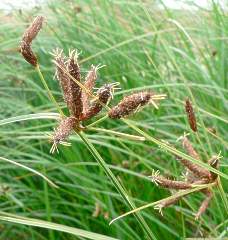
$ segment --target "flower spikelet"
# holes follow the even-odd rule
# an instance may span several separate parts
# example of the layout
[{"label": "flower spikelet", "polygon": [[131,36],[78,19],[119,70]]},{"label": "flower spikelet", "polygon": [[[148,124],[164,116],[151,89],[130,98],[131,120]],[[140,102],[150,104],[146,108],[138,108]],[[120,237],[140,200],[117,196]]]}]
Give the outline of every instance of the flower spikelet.
[{"label": "flower spikelet", "polygon": [[36,66],[37,66],[37,58],[35,54],[33,52],[31,46],[32,42],[36,37],[38,33],[42,27],[44,21],[44,17],[40,16],[37,16],[32,23],[25,31],[23,35],[20,47],[20,51],[26,61],[30,63],[31,65]]},{"label": "flower spikelet", "polygon": [[88,110],[84,113],[83,114],[80,120],[86,120],[91,118],[96,115],[102,110],[104,104],[105,106],[112,95],[112,92],[113,84],[106,84],[99,89],[98,88],[97,94],[97,98],[91,105]]},{"label": "flower spikelet", "polygon": [[142,92],[134,93],[134,94],[124,97],[117,105],[110,110],[108,114],[110,118],[115,119],[119,119],[127,116],[135,112],[140,107],[145,105],[149,103],[153,94],[154,93],[152,93],[148,91],[144,91]]},{"label": "flower spikelet", "polygon": [[192,130],[195,132],[197,131],[197,124],[195,114],[191,103],[189,99],[188,98],[185,102],[185,110],[187,114],[189,124]]}]

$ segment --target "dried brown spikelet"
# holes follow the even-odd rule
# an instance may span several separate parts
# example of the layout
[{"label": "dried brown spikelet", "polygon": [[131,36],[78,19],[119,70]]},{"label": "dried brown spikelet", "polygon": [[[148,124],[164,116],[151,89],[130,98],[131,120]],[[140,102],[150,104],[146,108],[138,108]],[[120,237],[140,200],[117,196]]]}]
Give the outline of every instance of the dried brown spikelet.
[{"label": "dried brown spikelet", "polygon": [[40,16],[37,16],[34,20],[32,24],[27,28],[23,35],[20,47],[20,51],[27,62],[34,66],[37,66],[37,58],[33,52],[31,46],[32,42],[35,38],[42,27],[43,21],[44,21],[44,17]]},{"label": "dried brown spikelet", "polygon": [[191,103],[189,99],[188,98],[185,102],[185,110],[187,114],[189,124],[192,130],[195,132],[197,131],[197,124],[193,108]]},{"label": "dried brown spikelet", "polygon": [[65,71],[67,71],[67,68],[63,54],[62,55],[63,50],[56,49],[53,53],[54,57],[55,57],[54,62],[56,66],[56,74],[58,79],[60,83],[61,88],[62,88],[64,100],[68,107],[70,105],[69,98],[70,94],[71,94],[69,90],[69,84],[70,80],[69,77]]},{"label": "dried brown spikelet", "polygon": [[42,16],[37,16],[31,24],[26,30],[23,35],[22,40],[28,43],[31,43],[35,38],[42,27],[42,25],[44,21],[44,17]]},{"label": "dried brown spikelet", "polygon": [[182,158],[178,156],[177,155],[177,159],[181,161],[182,164],[194,174],[194,176],[196,176],[202,178],[210,179],[210,172],[206,169],[205,169],[190,161]]},{"label": "dried brown spikelet", "polygon": [[[69,78],[68,83],[68,96],[66,96],[68,104],[69,112],[70,110],[71,115],[78,119],[79,118],[81,114],[83,109],[82,96],[82,91],[80,87],[73,79]],[[79,82],[80,82],[81,78],[80,72],[80,68],[78,62],[78,53],[74,50],[70,52],[69,55],[67,62],[67,70],[70,75],[76,80]]]},{"label": "dried brown spikelet", "polygon": [[160,212],[162,208],[169,207],[169,206],[174,204],[183,197],[177,197],[170,199],[166,199],[162,201],[162,202],[155,206],[155,208],[160,210]]},{"label": "dried brown spikelet", "polygon": [[182,144],[184,149],[186,149],[187,153],[192,157],[195,159],[199,160],[200,159],[199,155],[193,147],[191,143],[187,137],[188,136],[184,136],[182,139]]},{"label": "dried brown spikelet", "polygon": [[[95,84],[96,78],[97,80],[97,69],[99,68],[92,65],[90,70],[87,75],[84,83],[84,87],[89,91],[91,91],[93,88]],[[83,110],[84,113],[88,110],[89,106],[89,96],[87,92],[83,91],[82,94]]]},{"label": "dried brown spikelet", "polygon": [[153,94],[152,93],[147,91],[143,91],[143,92],[134,93],[134,94],[124,97],[117,105],[110,110],[108,114],[110,118],[115,119],[119,119],[127,116],[133,113],[141,106],[143,106],[149,103]]},{"label": "dried brown spikelet", "polygon": [[114,85],[112,84],[106,84],[100,88],[97,92],[97,101],[96,99],[85,113],[84,112],[80,119],[82,121],[87,120],[98,114],[102,109],[103,107],[103,105],[107,104],[108,101],[112,95],[112,90]]},{"label": "dried brown spikelet", "polygon": [[35,67],[37,66],[38,61],[36,56],[33,52],[30,45],[23,41],[22,40],[20,47],[20,51],[26,61]]},{"label": "dried brown spikelet", "polygon": [[206,194],[206,198],[205,199],[202,203],[198,211],[195,216],[196,221],[198,219],[199,219],[200,216],[205,212],[208,207],[211,200],[213,196],[213,195],[212,191],[208,189],[205,193]]},{"label": "dried brown spikelet", "polygon": [[152,174],[150,177],[152,182],[162,187],[172,189],[187,189],[192,188],[192,185],[189,183],[181,181],[177,181],[168,179],[160,175],[158,174],[160,174],[159,170],[155,171],[153,169]]},{"label": "dried brown spikelet", "polygon": [[52,137],[52,140],[53,144],[50,150],[51,153],[54,153],[56,149],[58,152],[57,145],[60,144],[66,145],[64,141],[69,136],[71,132],[78,123],[78,121],[76,118],[72,117],[67,117],[63,119],[62,119],[59,125],[55,131]]}]

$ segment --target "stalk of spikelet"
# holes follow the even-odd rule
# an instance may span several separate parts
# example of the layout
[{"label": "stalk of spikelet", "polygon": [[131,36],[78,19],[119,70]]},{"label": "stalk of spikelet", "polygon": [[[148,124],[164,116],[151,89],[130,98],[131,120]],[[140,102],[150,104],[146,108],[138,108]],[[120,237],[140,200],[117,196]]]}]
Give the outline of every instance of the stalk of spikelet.
[{"label": "stalk of spikelet", "polygon": [[[97,73],[98,67],[96,67],[93,65],[92,65],[90,70],[87,75],[85,79],[85,82],[83,84],[86,89],[90,92],[91,92],[95,84],[95,82],[97,78]],[[85,113],[89,108],[89,94],[85,91],[83,91],[82,94],[83,109],[83,113]]]},{"label": "stalk of spikelet", "polygon": [[112,95],[112,92],[113,84],[106,84],[99,89],[98,88],[97,95],[96,99],[87,110],[85,113],[83,113],[80,119],[82,121],[87,120],[98,114],[102,109],[104,105],[106,105],[108,101]]},{"label": "stalk of spikelet", "polygon": [[[205,178],[209,179],[210,177],[210,173],[207,169],[203,168],[200,166],[186,159],[182,158],[178,156],[177,155],[177,159],[180,160],[183,165],[188,169],[196,176],[201,178]],[[189,155],[195,159],[199,160],[200,158],[198,154],[194,149],[192,145],[186,136],[185,135],[182,139],[182,144],[184,148],[185,148]]]},{"label": "stalk of spikelet", "polygon": [[168,179],[163,176],[159,175],[159,171],[153,171],[151,176],[150,177],[152,182],[164,188],[175,189],[187,189],[192,188],[192,185],[190,183],[182,181],[177,181]]},{"label": "stalk of spikelet", "polygon": [[67,70],[70,75],[71,75],[73,79],[71,79],[72,78],[69,78],[68,87],[68,92],[69,96],[66,96],[68,104],[69,112],[70,110],[71,115],[78,119],[79,119],[80,116],[83,110],[82,95],[82,91],[79,85],[73,80],[74,78],[76,81],[80,82],[81,78],[80,72],[80,68],[78,62],[78,53],[75,51],[77,50],[74,50],[70,52],[69,55],[67,62]]},{"label": "stalk of spikelet", "polygon": [[37,16],[32,23],[26,30],[23,35],[20,46],[20,51],[26,61],[32,65],[36,67],[38,62],[37,59],[36,55],[33,52],[31,46],[32,42],[36,37],[41,28],[44,21],[44,17],[40,16]]},{"label": "stalk of spikelet", "polygon": [[149,103],[153,95],[153,93],[148,91],[144,91],[136,93],[135,93],[125,97],[115,106],[108,112],[108,116],[113,119],[119,119],[127,116],[135,112],[140,107],[145,105]]},{"label": "stalk of spikelet", "polygon": [[195,114],[191,103],[189,99],[188,98],[185,102],[185,110],[187,114],[189,124],[191,129],[195,132],[197,131],[197,124]]},{"label": "stalk of spikelet", "polygon": [[72,117],[69,117],[63,118],[58,126],[55,130],[54,135],[53,133],[52,140],[53,144],[51,148],[50,152],[53,153],[56,151],[54,150],[58,150],[57,147],[58,144],[65,144],[65,142],[64,142],[70,134],[71,132],[74,128],[77,125],[78,121],[76,118],[71,116]]}]

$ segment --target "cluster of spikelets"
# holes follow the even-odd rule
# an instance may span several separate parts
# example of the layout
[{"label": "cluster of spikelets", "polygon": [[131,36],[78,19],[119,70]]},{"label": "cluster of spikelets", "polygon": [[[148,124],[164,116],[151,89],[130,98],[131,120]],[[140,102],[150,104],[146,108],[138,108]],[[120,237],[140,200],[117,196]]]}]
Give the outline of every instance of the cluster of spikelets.
[{"label": "cluster of spikelets", "polygon": [[[141,107],[151,103],[157,108],[158,108],[156,101],[166,98],[164,94],[157,95],[149,91],[143,91],[132,94],[123,98],[117,105],[110,109],[106,106],[112,97],[118,83],[105,84],[97,90],[95,97],[93,91],[97,77],[97,71],[100,67],[91,66],[91,68],[85,78],[85,81],[82,82],[81,72],[78,60],[79,55],[76,50],[69,51],[68,56],[64,56],[63,51],[58,49],[51,54],[55,57],[53,61],[56,67],[56,75],[62,89],[64,100],[71,116],[63,117],[51,138],[53,143],[50,152],[52,153],[56,150],[58,151],[57,144],[70,145],[65,141],[72,131],[81,131],[84,129],[83,122],[97,116],[105,106],[108,111],[108,116],[112,119],[118,119],[126,117],[139,110]],[[33,52],[31,46],[32,41],[36,37],[42,26],[44,19],[43,17],[36,17],[32,24],[27,28],[23,36],[20,47],[20,51],[27,62],[36,67],[38,64],[37,57]]]},{"label": "cluster of spikelets", "polygon": [[[165,98],[164,94],[157,95],[149,91],[143,91],[132,94],[123,98],[116,106],[110,108],[106,105],[113,96],[114,90],[118,84],[106,84],[99,88],[94,96],[93,91],[97,77],[97,71],[100,67],[91,66],[91,67],[83,82],[82,80],[77,51],[75,50],[69,52],[68,56],[65,57],[62,50],[55,50],[53,54],[54,56],[54,63],[56,67],[56,74],[62,89],[64,100],[70,113],[69,117],[63,116],[52,137],[53,144],[51,148],[52,154],[57,148],[58,143],[68,145],[65,141],[72,131],[81,131],[85,129],[83,122],[90,119],[99,114],[104,106],[108,111],[108,117],[112,119],[117,119],[124,118],[134,113],[144,106],[150,103],[157,109],[157,101]],[[183,164],[187,171],[185,177],[185,181],[176,181],[168,179],[160,175],[158,170],[153,172],[151,179],[155,184],[165,188],[180,190],[190,189],[198,185],[213,183],[216,185],[218,176],[213,172],[207,170],[183,158],[177,157],[178,160]],[[38,65],[38,60],[31,47],[32,42],[42,27],[44,17],[38,16],[26,30],[21,40],[20,50],[25,60],[36,68]],[[190,128],[197,133],[197,123],[191,102],[187,99],[185,104],[185,108],[187,115]],[[198,191],[203,192],[206,196],[199,209],[196,214],[196,218],[200,217],[202,213],[206,210],[213,195],[212,190],[206,187]],[[200,160],[199,154],[194,149],[186,135],[181,138],[183,147],[193,159]],[[156,206],[161,212],[162,208],[167,207],[177,202],[182,196],[166,199]],[[212,157],[209,161],[210,166],[217,169],[220,155]]]},{"label": "cluster of spikelets", "polygon": [[[214,183],[213,185],[217,185],[217,181],[218,175],[186,159],[176,156],[176,157],[185,168],[186,172],[184,175],[184,181],[179,181],[167,179],[166,177],[160,175],[160,171],[153,171],[150,177],[153,183],[154,183],[158,186],[165,188],[179,190],[184,190],[193,188],[199,185]],[[201,204],[198,211],[195,215],[195,219],[198,219],[206,210],[213,196],[213,193],[211,189],[206,187],[199,191],[206,195],[206,197]],[[195,132],[197,131],[197,124],[196,119],[193,108],[191,103],[188,98],[185,103],[185,108],[187,115],[189,124],[191,129]],[[187,137],[187,134],[183,134],[185,135],[178,139],[181,140],[183,148],[185,149],[189,156],[197,160],[201,160],[200,156],[197,152],[193,147],[191,143]],[[174,204],[184,196],[179,196],[172,198],[168,199],[164,199],[161,203],[155,206],[155,210],[157,208],[162,215],[162,209],[169,206]],[[208,163],[212,168],[218,169],[218,164],[221,157],[220,155],[212,156]]]}]

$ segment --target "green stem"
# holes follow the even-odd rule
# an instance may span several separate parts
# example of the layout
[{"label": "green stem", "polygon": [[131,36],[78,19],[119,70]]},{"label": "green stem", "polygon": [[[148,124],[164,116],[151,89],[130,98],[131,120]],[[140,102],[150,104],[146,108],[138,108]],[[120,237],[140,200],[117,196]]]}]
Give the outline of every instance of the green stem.
[{"label": "green stem", "polygon": [[214,168],[207,164],[195,159],[190,156],[189,156],[170,146],[154,138],[143,131],[126,119],[122,119],[122,121],[128,125],[129,127],[133,129],[140,134],[146,138],[146,140],[147,140],[154,143],[159,146],[176,155],[184,158],[196,164],[209,170],[210,171],[215,173],[226,179],[228,179],[228,176],[222,172]]},{"label": "green stem", "polygon": [[44,87],[46,90],[48,94],[49,98],[54,104],[61,115],[65,115],[64,114],[56,100],[51,92],[51,91],[48,86],[46,80],[45,80],[38,64],[35,69],[37,70],[35,71],[37,71],[42,83],[43,83]]},{"label": "green stem", "polygon": [[[109,168],[101,156],[93,145],[89,140],[84,133],[80,132],[78,132],[79,137],[80,137],[87,147],[91,153],[97,161],[99,165],[103,168],[104,171],[108,176],[112,182],[116,189],[120,194],[130,209],[135,209],[135,205],[134,204],[130,199],[126,192],[119,182],[115,176]],[[150,240],[151,239],[156,239],[155,235],[152,233],[149,227],[141,215],[142,214],[136,213],[135,216],[138,221],[140,224],[140,225]]]}]

